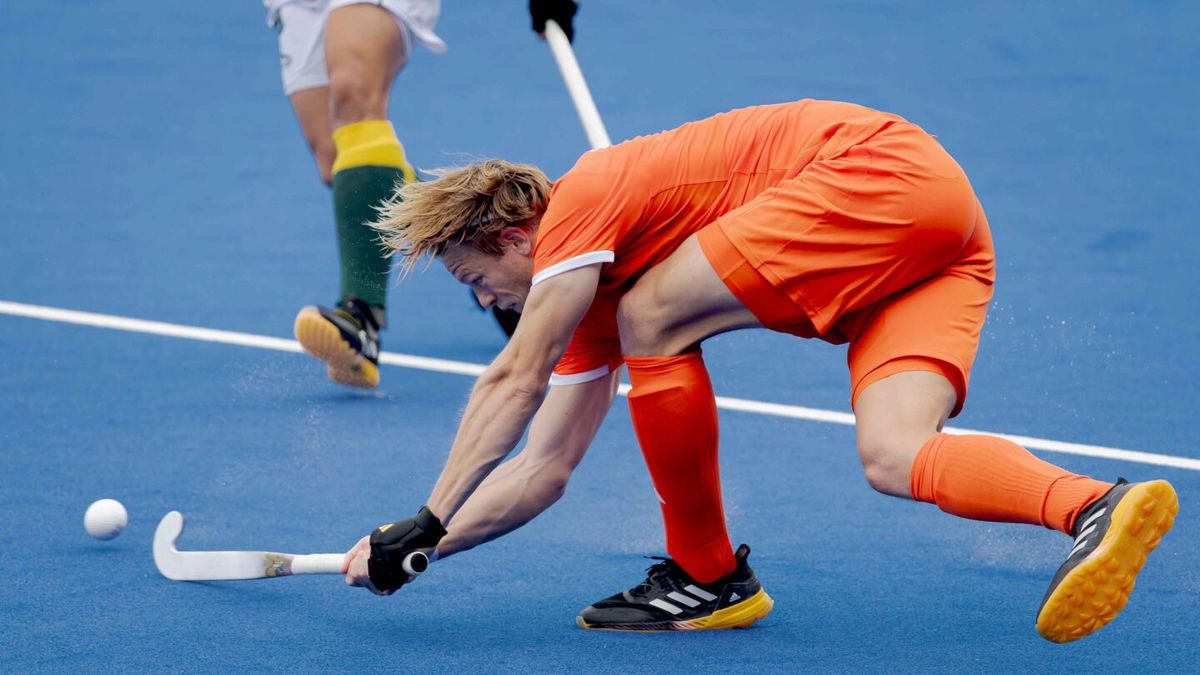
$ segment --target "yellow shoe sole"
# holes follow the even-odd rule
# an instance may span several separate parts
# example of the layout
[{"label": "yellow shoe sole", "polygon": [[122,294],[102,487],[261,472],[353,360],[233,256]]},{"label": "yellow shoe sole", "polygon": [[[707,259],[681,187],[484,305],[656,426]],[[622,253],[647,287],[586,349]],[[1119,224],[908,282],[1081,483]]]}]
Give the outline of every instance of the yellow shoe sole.
[{"label": "yellow shoe sole", "polygon": [[306,352],[326,364],[329,377],[336,382],[349,386],[368,389],[375,388],[379,382],[379,372],[376,365],[353,348],[342,336],[339,330],[321,315],[318,309],[312,305],[301,309],[294,322],[294,335]]},{"label": "yellow shoe sole", "polygon": [[1148,554],[1155,549],[1164,534],[1171,528],[1178,509],[1178,498],[1173,488],[1167,481],[1157,480],[1138,485],[1130,489],[1114,509],[1109,529],[1095,550],[1066,575],[1048,598],[1037,617],[1037,631],[1048,640],[1060,643],[1077,640],[1098,630],[1114,618],[1124,607]]},{"label": "yellow shoe sole", "polygon": [[757,593],[736,604],[717,611],[706,617],[685,621],[671,622],[672,628],[652,629],[652,630],[632,628],[600,627],[589,624],[580,616],[576,616],[576,624],[583,629],[619,632],[669,632],[689,630],[716,630],[740,628],[747,628],[768,615],[773,607],[773,600],[761,588]]}]

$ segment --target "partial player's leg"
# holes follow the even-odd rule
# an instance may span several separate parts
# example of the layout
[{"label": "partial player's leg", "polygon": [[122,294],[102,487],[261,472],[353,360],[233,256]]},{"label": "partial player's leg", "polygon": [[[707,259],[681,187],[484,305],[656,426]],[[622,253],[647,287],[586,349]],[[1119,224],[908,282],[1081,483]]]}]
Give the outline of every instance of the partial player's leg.
[{"label": "partial player's leg", "polygon": [[341,384],[369,388],[378,385],[379,331],[386,326],[385,304],[390,263],[369,224],[377,217],[373,207],[391,195],[397,183],[416,179],[386,114],[390,86],[407,58],[404,30],[388,11],[374,4],[348,4],[336,1],[324,25],[324,56],[329,78],[328,101],[335,155],[331,171],[341,273],[341,292],[336,308],[309,306],[300,311],[295,322],[295,335],[308,352],[327,363],[330,377]]},{"label": "partial player's leg", "polygon": [[321,181],[327,185],[332,184],[332,167],[336,153],[332,138],[332,125],[330,116],[329,93],[328,85],[298,90],[289,96],[296,117],[306,142],[309,147],[316,164]]},{"label": "partial player's leg", "polygon": [[[390,86],[405,64],[408,56],[408,48],[401,25],[388,11],[375,3],[335,2],[326,22],[324,37],[325,53],[331,91],[331,112],[334,129],[369,120],[386,121]],[[356,163],[356,158],[343,159],[343,164]]]},{"label": "partial player's leg", "polygon": [[283,88],[291,103],[305,139],[315,160],[321,180],[328,185],[331,180],[331,169],[335,152],[332,139],[332,124],[330,119],[328,77],[325,65],[323,44],[324,8],[310,3],[282,3],[274,0],[269,14],[278,32]]}]

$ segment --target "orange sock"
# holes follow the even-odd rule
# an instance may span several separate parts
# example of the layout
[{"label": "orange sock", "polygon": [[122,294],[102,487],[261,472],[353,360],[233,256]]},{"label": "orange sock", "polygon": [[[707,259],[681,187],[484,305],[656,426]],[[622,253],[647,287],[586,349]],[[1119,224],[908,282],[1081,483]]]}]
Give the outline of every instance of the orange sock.
[{"label": "orange sock", "polygon": [[976,520],[1038,524],[1071,535],[1076,517],[1083,508],[1109,490],[1112,485],[1066,471],[1036,457],[1015,443],[993,436],[937,434],[924,444],[916,456],[911,470],[910,491],[915,500],[933,503],[947,513]]},{"label": "orange sock", "polygon": [[714,394],[700,351],[670,357],[626,357],[632,388],[628,399],[633,425],[659,499],[665,525],[667,553],[696,581],[707,584],[733,571],[737,565],[725,526],[719,476],[717,414]]}]

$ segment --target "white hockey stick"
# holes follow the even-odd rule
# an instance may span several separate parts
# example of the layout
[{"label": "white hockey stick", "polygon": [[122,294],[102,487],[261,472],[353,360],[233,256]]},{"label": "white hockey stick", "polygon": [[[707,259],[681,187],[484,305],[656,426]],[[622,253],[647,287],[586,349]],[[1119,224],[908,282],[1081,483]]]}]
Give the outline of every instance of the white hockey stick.
[{"label": "white hockey stick", "polygon": [[558,24],[552,20],[547,20],[544,34],[572,99],[592,149],[596,149],[610,146],[611,142],[597,109],[568,39]]},{"label": "white hockey stick", "polygon": [[[153,542],[153,556],[159,572],[168,579],[184,581],[241,580],[305,574],[339,574],[344,555],[340,553],[328,554],[293,554],[257,551],[178,551],[175,545],[183,530],[184,518],[179,511],[171,511],[163,517],[156,529]],[[425,571],[428,566],[428,558],[423,552],[413,552],[406,557],[403,564],[404,571],[415,576]]]}]

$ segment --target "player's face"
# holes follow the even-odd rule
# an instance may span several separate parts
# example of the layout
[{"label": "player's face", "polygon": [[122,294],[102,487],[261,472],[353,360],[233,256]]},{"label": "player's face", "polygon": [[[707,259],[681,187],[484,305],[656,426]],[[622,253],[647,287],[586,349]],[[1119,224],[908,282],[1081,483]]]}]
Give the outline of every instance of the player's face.
[{"label": "player's face", "polygon": [[532,251],[532,241],[524,230],[517,228],[507,228],[501,236],[503,251],[499,257],[482,252],[470,244],[462,244],[449,247],[441,257],[448,271],[460,282],[471,287],[481,305],[485,307],[497,306],[503,309],[522,311],[531,286],[533,264]]}]

